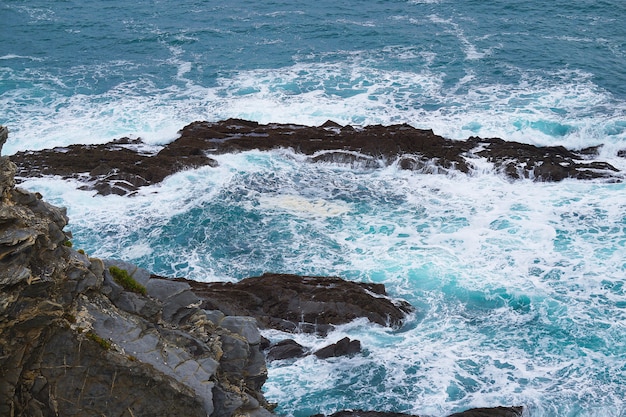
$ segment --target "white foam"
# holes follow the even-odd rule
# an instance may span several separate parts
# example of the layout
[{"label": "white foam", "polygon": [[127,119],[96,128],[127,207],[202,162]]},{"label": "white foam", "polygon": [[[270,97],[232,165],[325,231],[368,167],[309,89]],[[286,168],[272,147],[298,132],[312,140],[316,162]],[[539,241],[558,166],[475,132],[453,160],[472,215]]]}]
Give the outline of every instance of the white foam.
[{"label": "white foam", "polygon": [[14,54],[9,54],[1,56],[0,55],[0,60],[4,60],[23,59],[35,61],[43,61],[43,58],[33,57],[29,56],[25,56]]},{"label": "white foam", "polygon": [[346,214],[350,209],[347,204],[329,202],[323,199],[308,199],[304,197],[296,195],[279,195],[275,196],[261,196],[258,201],[262,209],[267,210],[278,209],[283,210],[300,215],[320,217],[332,217]]},{"label": "white foam", "polygon": [[[451,88],[444,85],[443,74],[427,69],[434,58],[421,50],[403,49],[386,51],[412,59],[424,59],[424,66],[416,72],[378,69],[371,65],[377,58],[358,51],[348,56],[345,62],[320,64],[298,63],[285,68],[242,71],[218,79],[215,86],[205,87],[189,78],[195,64],[183,59],[181,50],[171,47],[172,57],[166,64],[176,67],[176,84],[165,88],[146,80],[124,82],[102,93],[65,95],[67,80],[44,73],[38,75],[50,82],[50,89],[42,93],[29,88],[19,88],[3,94],[0,106],[6,110],[4,122],[13,133],[4,151],[9,154],[20,150],[66,146],[73,143],[99,143],[124,136],[139,137],[152,144],[162,144],[176,138],[179,129],[194,120],[215,120],[236,117],[267,123],[274,122],[319,125],[330,119],[342,124],[358,125],[406,123],[455,139],[464,139],[469,136],[496,137],[540,145],[562,145],[572,149],[604,144],[602,156],[623,167],[624,160],[614,156],[626,143],[626,122],[623,116],[626,105],[594,85],[590,75],[577,71],[564,70],[549,74],[525,72],[512,67],[512,72],[521,72],[521,81],[517,84],[484,84],[471,70]],[[121,71],[130,63],[116,62],[97,71]],[[7,77],[28,82],[28,76],[8,69]],[[76,74],[95,70],[86,68],[74,68]],[[453,22],[441,21],[443,25],[454,27]],[[432,109],[428,103],[438,103]]]},{"label": "white foam", "polygon": [[[255,152],[217,156],[220,166],[182,172],[167,179],[162,185],[145,189],[135,198],[93,197],[93,193],[75,190],[76,184],[55,180],[29,180],[24,186],[40,190],[52,202],[69,206],[70,228],[79,229],[74,240],[97,256],[123,256],[150,268],[160,261],[177,274],[201,280],[229,280],[263,271],[342,276],[354,280],[384,282],[390,295],[403,297],[419,308],[404,328],[395,331],[360,320],[338,328],[326,338],[301,334],[292,336],[301,344],[314,351],[345,336],[362,341],[364,355],[323,361],[313,357],[271,364],[265,392],[270,401],[278,401],[287,416],[306,409],[328,412],[341,408],[376,408],[378,389],[386,394],[385,405],[414,414],[446,415],[466,408],[498,404],[528,405],[533,415],[546,416],[567,412],[569,403],[588,407],[577,415],[592,416],[598,410],[617,417],[623,404],[623,331],[626,327],[626,298],[623,249],[626,242],[624,184],[572,181],[558,183],[510,182],[488,171],[473,175],[423,175],[391,167],[369,171],[352,171],[333,164],[311,164],[289,151]],[[287,336],[270,330],[265,335],[276,341]],[[222,225],[215,236],[212,224]],[[178,235],[186,239],[182,244],[175,241]]]}]

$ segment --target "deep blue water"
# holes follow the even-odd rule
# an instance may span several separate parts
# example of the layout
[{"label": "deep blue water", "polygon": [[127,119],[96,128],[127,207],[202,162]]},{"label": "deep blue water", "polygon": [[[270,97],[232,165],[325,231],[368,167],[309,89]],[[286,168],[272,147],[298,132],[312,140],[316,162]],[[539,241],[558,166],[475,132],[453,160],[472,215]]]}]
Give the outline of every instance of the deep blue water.
[{"label": "deep blue water", "polygon": [[[386,410],[438,416],[476,406],[526,405],[532,416],[626,416],[626,256],[626,196],[623,184],[565,181],[556,185],[504,180],[486,164],[471,176],[406,173],[392,166],[382,170],[308,163],[289,151],[219,156],[220,166],[181,173],[131,199],[95,196],[55,178],[25,182],[55,204],[68,206],[75,244],[95,256],[118,256],[162,274],[204,280],[234,280],[268,271],[328,275],[385,283],[391,295],[405,298],[419,308],[405,328],[393,331],[356,321],[323,339],[297,334],[298,342],[317,348],[347,335],[361,340],[366,352],[357,358],[322,361],[312,358],[272,364],[266,390],[268,399],[279,403],[278,412],[299,417],[347,408]],[[238,117],[264,122],[320,124],[330,119],[343,124],[406,123],[460,140],[472,135],[575,148],[602,144],[601,157],[625,171],[626,161],[616,153],[626,147],[626,3],[619,1],[331,1],[305,2],[285,1],[82,1],[3,0],[0,6],[0,123],[12,129],[3,153],[80,143],[97,143],[124,136],[139,137],[157,146],[173,140],[178,130],[192,121]],[[268,331],[267,336],[276,340],[286,336]]]}]

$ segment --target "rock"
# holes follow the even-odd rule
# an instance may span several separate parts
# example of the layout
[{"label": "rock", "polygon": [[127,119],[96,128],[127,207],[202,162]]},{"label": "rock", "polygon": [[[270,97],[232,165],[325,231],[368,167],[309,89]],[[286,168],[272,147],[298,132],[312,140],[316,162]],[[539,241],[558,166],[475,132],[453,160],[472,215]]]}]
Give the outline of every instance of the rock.
[{"label": "rock", "polygon": [[303,357],[306,353],[306,349],[295,341],[291,339],[287,339],[279,342],[269,347],[266,352],[266,357],[268,361],[279,360],[291,359]]},{"label": "rock", "polygon": [[18,167],[6,157],[1,156],[2,147],[8,138],[8,129],[0,124],[0,201],[4,200],[7,196],[8,191],[14,187],[15,183],[14,177]]},{"label": "rock", "polygon": [[386,296],[385,287],[381,284],[357,283],[334,277],[307,277],[285,274],[269,274],[248,278],[235,283],[208,283],[184,280],[202,300],[202,308],[209,310],[219,310],[228,315],[255,317],[260,327],[276,329],[289,332],[301,331],[311,333],[325,334],[335,325],[344,324],[359,318],[364,317],[379,325],[397,327],[401,326],[406,317],[413,309],[407,302],[400,300],[393,300]]},{"label": "rock", "polygon": [[34,152],[19,152],[12,157],[19,167],[18,176],[30,177],[48,175],[57,175],[86,182],[84,189],[94,190],[103,195],[113,194],[124,195],[131,195],[141,187],[162,181],[165,177],[181,170],[208,165],[215,166],[216,162],[197,149],[188,149],[183,146],[177,147],[175,151],[167,150],[157,153],[144,151],[145,146],[141,141],[123,138],[103,145],[74,145]]},{"label": "rock", "polygon": [[[260,348],[261,337],[252,317],[227,317],[199,308],[200,300],[186,283],[161,279],[136,266],[120,261],[94,259],[74,250],[67,243],[72,234],[63,230],[68,221],[65,210],[46,204],[40,196],[14,187],[12,178],[2,178],[3,193],[0,202],[0,415],[67,416],[117,415],[202,416],[272,416],[261,389],[267,377],[266,363]],[[117,283],[108,270],[112,265],[125,269],[134,281],[146,288],[145,294],[133,292]]]},{"label": "rock", "polygon": [[[521,417],[523,414],[523,407],[496,407],[494,408],[477,408],[468,410],[463,412],[450,415],[447,417]],[[418,416],[401,413],[369,411],[356,410],[342,410],[327,416],[320,414],[314,415],[310,417],[420,417]]]},{"label": "rock", "polygon": [[8,139],[8,134],[9,132],[7,127],[0,125],[0,156],[4,145]]},{"label": "rock", "polygon": [[517,407],[506,407],[484,408],[477,408],[458,413],[455,413],[447,417],[521,417],[523,414],[523,407],[519,406]]},{"label": "rock", "polygon": [[100,194],[131,195],[141,187],[159,182],[169,175],[188,168],[218,165],[211,155],[245,151],[255,149],[264,150],[288,148],[309,156],[309,162],[329,162],[353,165],[373,170],[397,162],[400,168],[434,174],[455,171],[471,174],[480,159],[485,159],[504,175],[513,179],[528,178],[540,181],[559,181],[566,178],[588,179],[603,178],[618,181],[623,179],[616,168],[605,162],[594,160],[598,154],[598,146],[577,151],[558,147],[542,147],[494,138],[471,137],[466,140],[452,140],[436,135],[430,130],[417,129],[407,124],[385,126],[377,125],[358,128],[345,126],[329,121],[318,127],[287,124],[263,124],[239,119],[229,119],[218,122],[194,122],[182,129],[179,138],[158,150],[145,151],[146,145],[139,140],[120,139],[103,145],[78,145],[39,151],[19,152],[12,157],[17,166],[17,177],[31,177],[45,175],[57,175],[85,182],[84,189],[94,190]]},{"label": "rock", "polygon": [[418,416],[402,413],[384,412],[373,411],[353,410],[342,410],[334,413],[330,415],[318,414],[309,417],[420,417]]},{"label": "rock", "polygon": [[351,355],[361,352],[361,346],[360,341],[356,340],[350,340],[347,336],[337,342],[321,349],[313,353],[315,356],[321,359],[326,359],[331,357],[335,357]]}]

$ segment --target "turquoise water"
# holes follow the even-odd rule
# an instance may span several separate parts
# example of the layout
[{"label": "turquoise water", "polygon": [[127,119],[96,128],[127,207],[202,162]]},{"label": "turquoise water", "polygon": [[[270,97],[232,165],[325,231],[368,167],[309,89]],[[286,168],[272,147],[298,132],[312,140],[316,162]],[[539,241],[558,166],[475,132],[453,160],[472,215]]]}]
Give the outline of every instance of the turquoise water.
[{"label": "turquoise water", "polygon": [[[22,186],[42,192],[48,201],[68,207],[75,244],[94,256],[123,258],[163,275],[227,281],[267,272],[330,275],[385,284],[390,294],[410,301],[418,310],[402,329],[391,330],[359,321],[343,326],[325,338],[296,334],[299,343],[316,349],[347,335],[362,341],[364,355],[324,361],[308,358],[271,364],[265,389],[268,400],[279,403],[278,413],[300,417],[347,408],[375,409],[438,416],[478,406],[525,405],[533,416],[626,416],[626,256],[626,201],[624,184],[595,181],[548,184],[506,180],[482,162],[472,174],[427,175],[399,170],[393,165],[383,169],[308,163],[291,151],[257,152],[218,156],[219,167],[181,172],[129,199],[77,190],[77,184],[56,179],[29,180]],[[523,2],[423,1],[268,2],[136,1],[4,1],[0,5],[0,120],[12,133],[3,153],[78,143],[96,143],[123,136],[139,137],[158,146],[174,139],[178,130],[191,121],[239,117],[264,122],[320,124],[329,119],[345,124],[406,123],[456,139],[475,135],[574,148],[602,144],[601,157],[625,171],[626,163],[616,152],[626,148],[626,24],[626,5],[617,1]],[[277,340],[286,336],[269,330],[265,336]]]}]

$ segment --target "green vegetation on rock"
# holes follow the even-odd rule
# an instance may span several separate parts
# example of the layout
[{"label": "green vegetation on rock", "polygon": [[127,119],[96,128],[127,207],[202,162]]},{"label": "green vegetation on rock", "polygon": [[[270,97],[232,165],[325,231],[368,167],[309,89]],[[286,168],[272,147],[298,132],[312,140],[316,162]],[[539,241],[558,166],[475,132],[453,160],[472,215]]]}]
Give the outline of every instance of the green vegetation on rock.
[{"label": "green vegetation on rock", "polygon": [[146,295],[147,290],[144,286],[140,284],[125,270],[115,266],[110,266],[109,270],[114,280],[126,290],[144,295]]},{"label": "green vegetation on rock", "polygon": [[112,344],[110,341],[103,338],[97,335],[97,334],[93,332],[89,332],[85,334],[87,338],[99,344],[103,349],[108,350],[111,348]]}]

